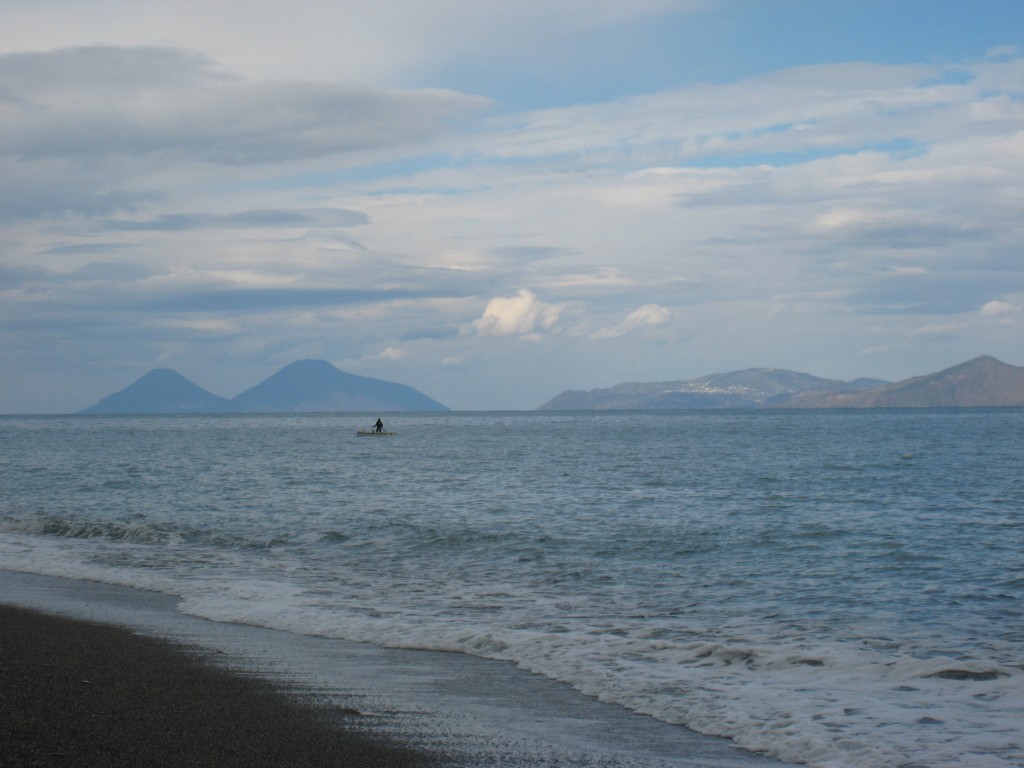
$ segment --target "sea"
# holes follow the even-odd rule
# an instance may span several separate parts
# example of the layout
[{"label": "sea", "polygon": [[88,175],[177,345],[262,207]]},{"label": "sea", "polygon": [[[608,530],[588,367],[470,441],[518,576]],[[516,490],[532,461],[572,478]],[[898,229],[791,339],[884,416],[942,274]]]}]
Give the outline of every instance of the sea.
[{"label": "sea", "polygon": [[0,418],[0,570],[135,588],[172,597],[177,613],[222,624],[251,626],[401,652],[440,651],[469,660],[491,660],[572,689],[573,694],[636,719],[724,738],[744,751],[804,766],[1024,767],[1024,408],[915,410],[560,412],[382,414],[389,436],[359,437],[380,414],[144,416],[10,416]]}]

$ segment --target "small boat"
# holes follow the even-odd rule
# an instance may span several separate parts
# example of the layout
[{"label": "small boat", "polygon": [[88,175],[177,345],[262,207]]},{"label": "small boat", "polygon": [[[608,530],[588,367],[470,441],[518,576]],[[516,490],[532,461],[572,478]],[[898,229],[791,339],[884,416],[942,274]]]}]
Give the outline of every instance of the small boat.
[{"label": "small boat", "polygon": [[392,436],[396,434],[395,432],[385,431],[378,432],[375,430],[367,430],[361,429],[357,431],[357,436]]}]

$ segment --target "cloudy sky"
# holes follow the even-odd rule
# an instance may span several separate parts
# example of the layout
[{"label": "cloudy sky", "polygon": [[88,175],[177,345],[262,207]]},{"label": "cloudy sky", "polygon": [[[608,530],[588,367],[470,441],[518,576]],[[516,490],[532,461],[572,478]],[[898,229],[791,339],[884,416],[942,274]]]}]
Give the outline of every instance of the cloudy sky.
[{"label": "cloudy sky", "polygon": [[406,383],[455,409],[532,409],[564,390],[679,379],[754,367],[779,367],[843,380],[866,376],[895,380],[939,370],[985,353],[1024,366],[1024,3],[990,0],[205,0],[2,0],[0,35],[0,414],[78,411],[157,367],[170,367],[214,393],[231,398],[297,358],[324,358],[349,372]]}]

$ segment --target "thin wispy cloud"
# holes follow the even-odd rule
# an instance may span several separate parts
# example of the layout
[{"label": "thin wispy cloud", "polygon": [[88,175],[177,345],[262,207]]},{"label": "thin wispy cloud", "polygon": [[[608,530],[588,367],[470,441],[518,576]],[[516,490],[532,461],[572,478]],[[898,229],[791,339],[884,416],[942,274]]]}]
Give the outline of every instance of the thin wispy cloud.
[{"label": "thin wispy cloud", "polygon": [[321,209],[263,210],[242,211],[225,214],[164,214],[151,219],[108,219],[101,224],[109,230],[136,232],[148,231],[169,232],[208,229],[301,229],[305,230],[323,228],[348,227],[368,223],[368,218],[360,212],[326,208]]},{"label": "thin wispy cloud", "polygon": [[611,327],[600,329],[593,334],[593,338],[616,338],[644,328],[654,328],[666,325],[671,319],[672,313],[668,308],[653,304],[649,304],[638,308],[628,314],[621,324]]}]

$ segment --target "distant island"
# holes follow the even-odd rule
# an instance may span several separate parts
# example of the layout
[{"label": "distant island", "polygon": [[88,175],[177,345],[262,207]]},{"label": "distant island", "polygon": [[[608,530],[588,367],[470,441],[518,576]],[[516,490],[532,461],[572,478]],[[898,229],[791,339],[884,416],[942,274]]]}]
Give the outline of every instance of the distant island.
[{"label": "distant island", "polygon": [[990,356],[982,356],[942,371],[893,383],[872,379],[859,379],[849,382],[826,379],[792,371],[762,368],[712,375],[690,380],[654,383],[626,383],[603,389],[566,391],[540,406],[537,410],[644,410],[754,408],[915,408],[940,407],[1024,406],[1024,368],[1006,364]]},{"label": "distant island", "polygon": [[231,399],[223,398],[205,390],[171,369],[152,370],[124,389],[79,412],[83,414],[185,414],[218,413],[378,412],[397,411],[449,411],[447,407],[407,385],[345,373],[325,360],[301,360],[288,365],[262,382]]}]

